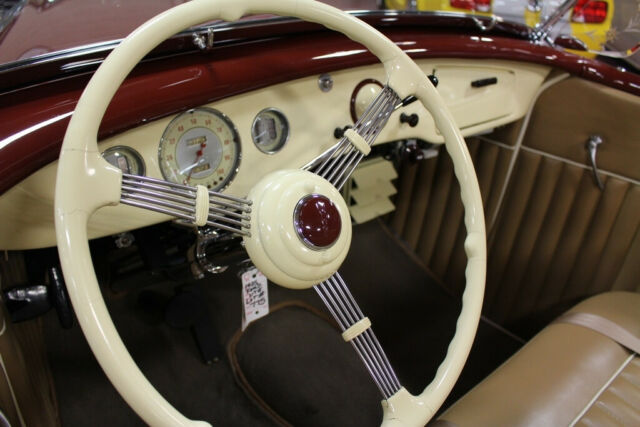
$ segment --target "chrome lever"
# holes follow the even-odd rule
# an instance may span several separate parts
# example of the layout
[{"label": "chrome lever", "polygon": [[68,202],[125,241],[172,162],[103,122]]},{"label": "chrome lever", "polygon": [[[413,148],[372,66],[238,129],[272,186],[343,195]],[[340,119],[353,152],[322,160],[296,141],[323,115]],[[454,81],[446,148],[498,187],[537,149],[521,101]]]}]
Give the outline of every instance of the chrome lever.
[{"label": "chrome lever", "polygon": [[596,162],[597,148],[603,141],[602,137],[598,135],[591,135],[588,140],[586,147],[589,153],[589,157],[595,181],[600,190],[602,191],[604,190],[604,186],[599,176],[597,167]]}]

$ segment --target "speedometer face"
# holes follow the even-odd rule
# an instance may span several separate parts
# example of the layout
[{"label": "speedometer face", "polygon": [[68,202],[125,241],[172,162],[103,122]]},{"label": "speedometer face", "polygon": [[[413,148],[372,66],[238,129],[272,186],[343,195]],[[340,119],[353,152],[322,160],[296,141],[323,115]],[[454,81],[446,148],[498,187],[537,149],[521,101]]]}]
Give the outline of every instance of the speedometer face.
[{"label": "speedometer face", "polygon": [[240,146],[238,134],[232,122],[223,114],[217,110],[202,108],[197,108],[180,114],[170,122],[163,134],[159,148],[159,164],[161,172],[165,179],[174,182],[189,185],[203,185],[212,190],[219,190],[226,186],[234,176],[239,164],[240,156]]}]

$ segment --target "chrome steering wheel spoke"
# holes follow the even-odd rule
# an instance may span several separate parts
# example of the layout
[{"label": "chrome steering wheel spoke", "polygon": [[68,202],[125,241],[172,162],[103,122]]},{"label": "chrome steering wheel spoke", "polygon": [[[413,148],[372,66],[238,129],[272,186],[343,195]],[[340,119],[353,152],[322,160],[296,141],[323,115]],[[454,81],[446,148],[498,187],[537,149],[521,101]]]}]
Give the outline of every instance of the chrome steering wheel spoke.
[{"label": "chrome steering wheel spoke", "polygon": [[[385,400],[395,395],[402,387],[379,341],[371,328],[369,319],[365,317],[340,274],[336,272],[328,279],[314,286],[314,288],[342,330],[344,339],[350,342],[361,359]],[[340,141],[304,167],[330,182],[336,189],[340,190],[366,155],[394,111],[403,104],[400,98],[392,88],[386,85],[375,99],[371,102],[352,129],[355,134],[346,132]]]},{"label": "chrome steering wheel spoke", "polygon": [[[314,173],[326,179],[339,190],[344,185],[360,162],[365,156],[364,147],[359,147],[356,141],[346,133],[339,142],[304,167],[302,169],[311,169],[316,166]],[[356,135],[355,137],[366,144],[366,148],[370,149],[387,122],[390,116],[402,103],[399,97],[391,87],[385,86],[382,90],[370,104],[352,128]]]},{"label": "chrome steering wheel spoke", "polygon": [[[195,223],[197,219],[197,204],[198,188],[153,178],[123,173],[120,203],[172,216]],[[206,220],[206,225],[231,232],[240,236],[250,236],[251,201],[214,191],[208,191],[208,210]]]},{"label": "chrome steering wheel spoke", "polygon": [[[370,325],[369,319],[365,317],[340,274],[336,272],[333,276],[317,285],[314,288],[340,327],[343,332],[343,337],[352,344],[384,398],[388,399],[399,391],[402,387],[384,351]],[[359,330],[350,334],[355,327]]]}]

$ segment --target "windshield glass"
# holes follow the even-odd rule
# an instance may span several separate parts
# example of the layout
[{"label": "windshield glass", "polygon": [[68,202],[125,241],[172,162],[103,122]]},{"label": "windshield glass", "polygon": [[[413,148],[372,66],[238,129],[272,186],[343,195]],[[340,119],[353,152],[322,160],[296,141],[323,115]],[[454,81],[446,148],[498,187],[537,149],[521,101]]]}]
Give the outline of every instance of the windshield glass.
[{"label": "windshield glass", "polygon": [[[503,20],[521,23],[539,30],[533,32],[540,42],[564,48],[573,47],[577,53],[589,57],[604,55],[626,59],[640,69],[640,54],[635,54],[640,40],[640,0],[396,0],[325,0],[325,2],[345,10],[374,10],[387,9],[429,12],[453,12],[496,17]],[[0,0],[0,65],[63,50],[121,39],[149,18],[165,10],[189,0]]]}]

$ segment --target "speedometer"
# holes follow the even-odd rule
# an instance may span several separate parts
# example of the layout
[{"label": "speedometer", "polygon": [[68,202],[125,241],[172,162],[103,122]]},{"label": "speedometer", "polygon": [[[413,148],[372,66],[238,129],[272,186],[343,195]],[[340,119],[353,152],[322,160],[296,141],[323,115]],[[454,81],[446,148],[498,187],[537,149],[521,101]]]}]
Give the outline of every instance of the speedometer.
[{"label": "speedometer", "polygon": [[220,190],[228,184],[236,173],[240,159],[240,143],[237,131],[229,118],[217,110],[205,108],[196,108],[180,114],[171,121],[163,133],[159,148],[159,164],[161,172],[166,180],[187,185],[203,185],[212,190]]}]

